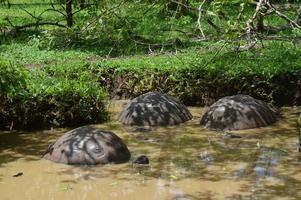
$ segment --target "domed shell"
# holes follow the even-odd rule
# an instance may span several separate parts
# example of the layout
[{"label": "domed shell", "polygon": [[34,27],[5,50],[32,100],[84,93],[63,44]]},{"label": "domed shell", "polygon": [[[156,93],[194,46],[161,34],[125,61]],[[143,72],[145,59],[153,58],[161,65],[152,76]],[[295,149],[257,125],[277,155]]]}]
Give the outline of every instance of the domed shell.
[{"label": "domed shell", "polygon": [[119,137],[113,133],[99,129],[88,126],[83,126],[70,131],[66,133],[55,142],[55,144],[50,146],[44,155],[44,159],[50,160],[54,162],[67,164],[90,165],[100,164],[115,163],[121,163],[129,161],[131,155],[127,147]]},{"label": "domed shell", "polygon": [[201,118],[200,124],[204,127],[215,130],[235,130],[255,128],[262,127],[269,125],[277,121],[278,112],[271,108],[264,102],[247,95],[236,95],[224,97],[220,99],[208,108]]},{"label": "domed shell", "polygon": [[192,115],[186,107],[186,106],[176,99],[172,97],[162,93],[158,92],[151,92],[142,95],[132,100],[127,106],[121,113],[119,117],[119,121],[126,125],[149,126],[162,126],[179,124],[192,119]]}]

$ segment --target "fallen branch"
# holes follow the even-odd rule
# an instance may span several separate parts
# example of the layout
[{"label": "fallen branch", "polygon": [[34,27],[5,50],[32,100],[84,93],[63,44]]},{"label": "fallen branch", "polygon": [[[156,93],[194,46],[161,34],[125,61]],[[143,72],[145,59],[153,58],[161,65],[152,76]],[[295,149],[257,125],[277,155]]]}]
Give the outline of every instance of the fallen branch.
[{"label": "fallen branch", "polygon": [[136,44],[142,45],[143,46],[147,46],[148,48],[152,47],[153,48],[159,48],[163,47],[172,46],[176,43],[175,42],[161,43],[148,43],[139,41],[131,37],[130,36],[130,40],[131,40]]},{"label": "fallen branch", "polygon": [[58,23],[52,22],[37,22],[39,23],[33,22],[35,23],[31,23],[20,26],[14,26],[14,29],[16,29],[20,30],[36,26],[36,27],[41,26],[47,25],[56,26],[64,28],[66,28],[66,26]]},{"label": "fallen branch", "polygon": [[277,10],[282,11],[287,11],[294,10],[298,9],[299,5],[295,4],[287,3],[283,3],[285,4],[273,4],[273,5]]},{"label": "fallen branch", "polygon": [[247,51],[251,49],[254,49],[255,48],[257,43],[258,43],[258,40],[253,40],[255,41],[248,42],[246,45],[242,46],[238,46],[235,50],[235,52],[240,52]]},{"label": "fallen branch", "polygon": [[292,42],[297,41],[301,41],[301,37],[285,36],[271,35],[273,36],[267,36],[263,34],[259,34],[258,36],[259,36],[261,40],[270,40],[283,41]]},{"label": "fallen branch", "polygon": [[301,28],[301,26],[299,26],[299,24],[293,20],[292,20],[288,17],[279,11],[268,1],[266,2],[269,7],[280,17],[286,20],[289,24],[295,26],[293,27]]},{"label": "fallen branch", "polygon": [[6,21],[13,27],[10,31],[10,33],[12,36],[16,36],[16,34],[25,29],[33,27],[45,26],[45,25],[61,27],[62,28],[66,28],[66,26],[58,23],[59,22],[39,22],[39,21],[23,25],[19,26],[12,25],[14,24],[8,19],[10,18],[5,18]]}]

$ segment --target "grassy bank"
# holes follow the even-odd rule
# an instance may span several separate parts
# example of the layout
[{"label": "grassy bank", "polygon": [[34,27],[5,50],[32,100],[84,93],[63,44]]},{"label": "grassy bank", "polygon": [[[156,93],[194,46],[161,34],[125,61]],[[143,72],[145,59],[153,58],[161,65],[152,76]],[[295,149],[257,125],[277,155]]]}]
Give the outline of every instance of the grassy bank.
[{"label": "grassy bank", "polygon": [[[167,11],[164,3],[145,1],[138,2],[124,1],[120,4],[116,1],[108,1],[104,4],[77,12],[74,16],[74,26],[70,28],[51,26],[32,27],[14,32],[14,27],[36,22],[37,19],[48,22],[59,22],[65,26],[65,16],[56,11],[65,11],[57,1],[52,6],[48,1],[26,0],[28,1],[10,0],[11,6],[0,3],[0,128],[32,128],[75,125],[101,122],[108,119],[105,102],[114,98],[132,98],[150,91],[159,90],[176,97],[188,105],[209,105],[221,97],[241,93],[281,106],[286,105],[301,105],[301,58],[300,29],[285,30],[274,35],[259,32],[259,42],[249,51],[236,51],[237,46],[246,44],[245,38],[238,37],[243,33],[243,24],[235,24],[240,5],[236,3],[225,5],[223,12],[227,14],[227,19],[216,16],[209,19],[224,30],[217,30],[203,21],[204,38],[196,28],[198,14],[194,8],[188,14],[177,16],[176,12],[171,10]],[[286,20],[271,15],[265,22],[274,26],[285,24]],[[244,16],[246,19],[254,13],[253,5],[247,5]],[[190,6],[197,8],[200,2],[192,0]],[[295,11],[284,11],[286,15],[293,18]],[[208,3],[207,8],[213,10]],[[78,10],[78,4],[73,7]]]},{"label": "grassy bank", "polygon": [[[90,52],[65,51],[44,51],[32,46],[23,45],[17,48],[19,44],[2,45],[0,53],[1,57],[5,57],[7,61],[2,61],[0,65],[13,67],[18,66],[24,75],[22,79],[18,75],[7,78],[11,80],[5,83],[16,83],[12,80],[24,80],[17,86],[12,85],[12,89],[2,90],[1,99],[1,127],[7,127],[13,125],[17,127],[25,127],[75,125],[83,123],[96,123],[107,119],[104,101],[110,98],[132,98],[149,91],[159,90],[178,98],[188,105],[209,105],[223,96],[243,93],[275,104],[279,106],[286,105],[300,105],[301,55],[300,45],[291,45],[291,43],[267,42],[264,48],[243,52],[234,52],[228,47],[223,47],[219,44],[213,45],[209,48],[196,48],[188,49],[180,53],[169,53],[113,58],[106,59]],[[9,70],[5,73],[10,74]]]},{"label": "grassy bank", "polygon": [[39,69],[28,69],[23,66],[14,64],[12,62],[0,60],[1,73],[0,109],[0,127],[14,129],[24,128],[28,129],[35,128],[47,128],[61,126],[77,126],[86,123],[93,123],[105,121],[108,116],[105,108],[104,101],[107,95],[106,90],[99,85],[94,77],[90,73],[86,72],[74,75],[70,73],[68,78],[62,75],[57,74],[52,76],[46,73],[46,71]]},{"label": "grassy bank", "polygon": [[94,67],[100,76],[102,85],[107,85],[109,93],[113,96],[134,97],[146,92],[158,89],[170,94],[179,98],[185,103],[191,105],[207,105],[224,96],[240,93],[251,95],[255,97],[280,106],[297,104],[301,104],[300,93],[301,68],[300,61],[301,52],[299,46],[293,46],[287,43],[270,42],[265,44],[265,48],[256,50],[249,52],[234,52],[226,48],[222,49],[218,46],[213,46],[211,50],[203,51],[203,49],[192,49],[184,53],[178,54],[156,55],[147,57],[143,56],[109,60],[99,63]]}]

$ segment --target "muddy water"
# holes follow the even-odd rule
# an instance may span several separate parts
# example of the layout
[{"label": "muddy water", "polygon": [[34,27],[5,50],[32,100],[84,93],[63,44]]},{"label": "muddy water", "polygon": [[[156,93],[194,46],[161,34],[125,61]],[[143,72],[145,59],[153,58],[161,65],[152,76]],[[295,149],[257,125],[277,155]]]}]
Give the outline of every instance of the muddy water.
[{"label": "muddy water", "polygon": [[301,199],[301,155],[297,150],[297,139],[296,123],[298,108],[282,108],[283,118],[280,122],[268,127],[249,130],[230,132],[242,138],[229,138],[226,134],[208,131],[199,128],[199,118],[202,112],[201,108],[189,108],[194,116],[194,120],[181,125],[162,128],[155,128],[151,131],[141,130],[123,126],[115,120],[117,114],[123,106],[123,102],[111,103],[112,121],[104,124],[94,126],[107,129],[114,132],[124,139],[132,153],[132,159],[143,154],[150,158],[150,166],[133,166],[130,162],[125,164],[88,167],[84,166],[71,166],[53,163],[40,158],[49,145],[69,129],[58,129],[33,132],[0,132],[0,200],[17,199],[63,199],[82,200],[99,199],[104,200],[125,199],[129,200],[168,199],[172,200],[181,199],[281,199]]}]

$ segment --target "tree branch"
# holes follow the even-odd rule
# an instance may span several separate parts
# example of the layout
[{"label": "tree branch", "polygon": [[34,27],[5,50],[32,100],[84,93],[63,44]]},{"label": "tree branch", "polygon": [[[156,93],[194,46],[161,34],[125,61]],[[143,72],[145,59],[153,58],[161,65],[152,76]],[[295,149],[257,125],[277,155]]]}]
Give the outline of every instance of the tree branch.
[{"label": "tree branch", "polygon": [[205,38],[205,36],[201,26],[201,19],[202,11],[202,7],[206,1],[207,0],[203,0],[203,1],[198,8],[198,15],[197,24],[197,28],[201,33],[202,37]]},{"label": "tree branch", "polygon": [[5,18],[5,20],[14,28],[10,30],[10,34],[14,36],[19,32],[23,30],[31,27],[35,27],[47,25],[60,27],[65,28],[66,28],[66,26],[58,23],[59,22],[39,22],[39,21],[23,25],[19,26],[17,26],[13,25],[13,24],[10,20],[9,18]]},{"label": "tree branch", "polygon": [[300,26],[293,20],[292,20],[288,17],[279,11],[268,1],[266,2],[269,7],[279,16],[284,19],[288,22],[290,22],[288,23],[294,26],[294,27],[301,28],[301,26]]}]

